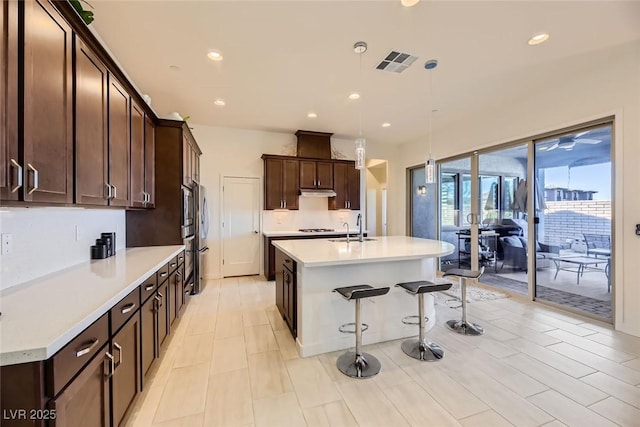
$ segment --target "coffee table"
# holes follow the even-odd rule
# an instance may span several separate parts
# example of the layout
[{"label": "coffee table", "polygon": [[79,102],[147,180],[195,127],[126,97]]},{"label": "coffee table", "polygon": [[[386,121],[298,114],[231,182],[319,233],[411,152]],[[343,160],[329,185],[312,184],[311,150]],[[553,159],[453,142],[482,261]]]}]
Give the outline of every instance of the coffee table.
[{"label": "coffee table", "polygon": [[[554,279],[555,281],[560,270],[578,273],[577,274],[577,284],[579,285],[580,277],[586,272],[600,271],[606,273],[605,268],[593,267],[599,264],[607,264],[607,259],[579,256],[558,256],[549,258],[554,262],[556,269]],[[563,263],[572,265],[566,266],[562,266]]]}]

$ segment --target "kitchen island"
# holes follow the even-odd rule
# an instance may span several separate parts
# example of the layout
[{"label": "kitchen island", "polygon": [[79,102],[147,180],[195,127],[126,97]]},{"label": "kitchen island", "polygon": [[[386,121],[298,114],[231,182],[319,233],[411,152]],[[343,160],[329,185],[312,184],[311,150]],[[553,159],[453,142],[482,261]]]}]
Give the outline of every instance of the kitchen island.
[{"label": "kitchen island", "polygon": [[[435,258],[451,254],[454,250],[454,246],[446,242],[402,236],[377,237],[360,242],[355,238],[348,243],[342,239],[300,240],[283,240],[272,242],[285,260],[289,259],[289,266],[281,269],[286,276],[289,268],[294,277],[288,281],[293,284],[295,292],[289,292],[288,307],[295,303],[293,318],[295,322],[294,333],[299,354],[305,357],[355,346],[352,334],[343,334],[338,331],[340,325],[354,321],[355,311],[354,302],[345,300],[332,290],[337,287],[366,284],[376,287],[389,286],[391,291],[386,295],[363,303],[363,322],[368,324],[369,328],[363,335],[363,343],[368,344],[418,335],[417,327],[403,324],[400,319],[417,313],[417,303],[414,297],[395,287],[396,283],[420,280],[435,280]],[[425,295],[425,312],[428,317],[427,330],[435,323],[434,301],[432,295]]]}]

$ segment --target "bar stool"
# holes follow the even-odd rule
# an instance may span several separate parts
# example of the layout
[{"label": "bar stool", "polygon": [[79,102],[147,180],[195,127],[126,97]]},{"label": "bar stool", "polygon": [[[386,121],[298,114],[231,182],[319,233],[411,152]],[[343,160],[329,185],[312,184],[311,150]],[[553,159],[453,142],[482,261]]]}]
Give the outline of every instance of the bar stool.
[{"label": "bar stool", "polygon": [[484,334],[484,328],[476,323],[468,322],[466,316],[467,301],[466,298],[466,279],[478,279],[484,272],[484,266],[482,266],[480,270],[454,269],[447,270],[442,277],[455,276],[459,278],[461,291],[462,311],[462,320],[450,320],[446,322],[447,326],[452,330],[460,334],[477,336]]},{"label": "bar stool", "polygon": [[[355,301],[355,322],[344,324],[339,327],[340,332],[347,333],[355,333],[356,337],[356,345],[355,352],[346,352],[339,357],[336,364],[337,368],[344,374],[350,377],[357,378],[367,378],[375,375],[381,370],[381,364],[375,357],[370,354],[362,352],[361,348],[362,344],[362,332],[369,327],[361,322],[361,299],[384,295],[389,292],[389,287],[374,288],[369,285],[356,285],[333,289],[346,299]],[[355,329],[354,331],[347,330],[347,327],[353,325]]]},{"label": "bar stool", "polygon": [[[410,294],[418,296],[418,316],[408,316],[402,319],[402,323],[413,325],[419,325],[419,334],[418,339],[412,339],[406,340],[402,343],[401,347],[404,353],[413,358],[423,361],[436,361],[444,358],[444,352],[438,344],[426,340],[425,335],[425,327],[426,323],[424,305],[424,294],[433,292],[444,291],[451,288],[452,283],[435,283],[427,281],[414,281],[410,282],[399,283],[395,285],[404,289]],[[408,320],[415,317],[419,318],[417,322]]]}]

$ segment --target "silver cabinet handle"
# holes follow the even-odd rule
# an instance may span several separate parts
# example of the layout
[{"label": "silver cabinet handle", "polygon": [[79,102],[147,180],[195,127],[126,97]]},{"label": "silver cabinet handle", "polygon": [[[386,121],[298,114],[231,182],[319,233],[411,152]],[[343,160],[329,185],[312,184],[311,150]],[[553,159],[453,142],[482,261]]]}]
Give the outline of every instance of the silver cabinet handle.
[{"label": "silver cabinet handle", "polygon": [[178,277],[182,277],[182,273],[180,271],[176,271],[176,276]]},{"label": "silver cabinet handle", "polygon": [[29,162],[27,165],[28,170],[32,171],[33,173],[33,189],[29,190],[27,194],[32,194],[39,186],[39,173],[37,169],[32,165]]},{"label": "silver cabinet handle", "polygon": [[99,341],[98,339],[94,339],[91,343],[84,346],[76,350],[76,357],[78,358],[83,356],[89,353],[98,345]]},{"label": "silver cabinet handle", "polygon": [[150,290],[154,289],[155,285],[147,285],[145,288],[146,291],[150,291]]},{"label": "silver cabinet handle", "polygon": [[161,272],[160,275],[160,277],[166,277],[168,273],[166,272]]},{"label": "silver cabinet handle", "polygon": [[23,169],[21,165],[14,159],[9,160],[11,164],[10,166],[17,169],[17,184],[9,190],[13,193],[18,190],[23,184]]},{"label": "silver cabinet handle", "polygon": [[129,304],[128,304],[121,309],[121,313],[124,314],[131,312],[136,306],[136,304],[135,303],[131,303]]},{"label": "silver cabinet handle", "polygon": [[351,203],[352,202],[348,201],[348,206],[349,210],[351,207]]},{"label": "silver cabinet handle", "polygon": [[184,259],[185,258],[181,256],[178,258],[179,262],[182,262]]},{"label": "silver cabinet handle", "polygon": [[287,202],[285,198],[284,203],[284,207],[286,210],[287,206]]},{"label": "silver cabinet handle", "polygon": [[122,358],[123,352],[122,348],[118,343],[114,342],[113,345],[116,350],[118,350],[119,355],[118,356],[118,361],[115,363],[114,368],[114,369],[118,367],[119,367],[122,362]]},{"label": "silver cabinet handle", "polygon": [[319,186],[321,185],[321,181],[319,179],[317,182],[318,187]]},{"label": "silver cabinet handle", "polygon": [[171,263],[170,266],[173,267],[177,266],[177,263]]},{"label": "silver cabinet handle", "polygon": [[280,208],[284,208],[284,200],[281,200],[280,203]]},{"label": "silver cabinet handle", "polygon": [[108,363],[106,370],[105,376],[107,379],[114,375],[113,374],[115,369],[114,357],[109,352],[105,352],[105,362]]},{"label": "silver cabinet handle", "polygon": [[107,200],[111,200],[112,198],[112,188],[110,184],[109,183],[105,183],[105,184],[107,191]]},{"label": "silver cabinet handle", "polygon": [[116,199],[117,197],[117,189],[116,185],[112,185],[113,189],[113,199]]}]

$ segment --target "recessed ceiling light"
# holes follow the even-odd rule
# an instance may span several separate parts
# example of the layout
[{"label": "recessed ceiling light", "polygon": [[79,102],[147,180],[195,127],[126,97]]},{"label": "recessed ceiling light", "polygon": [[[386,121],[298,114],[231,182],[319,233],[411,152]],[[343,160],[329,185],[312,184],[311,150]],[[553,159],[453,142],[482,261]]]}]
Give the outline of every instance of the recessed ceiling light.
[{"label": "recessed ceiling light", "polygon": [[209,51],[207,55],[209,59],[213,60],[214,61],[221,61],[223,58],[222,54],[220,52],[213,50],[211,51]]},{"label": "recessed ceiling light", "polygon": [[549,38],[549,34],[545,33],[541,33],[533,36],[528,40],[528,44],[531,45],[535,45],[540,44],[548,40]]},{"label": "recessed ceiling light", "polygon": [[381,125],[383,128],[387,128],[391,126],[392,125],[388,122],[386,122]]},{"label": "recessed ceiling light", "polygon": [[317,114],[313,112],[309,112],[311,113],[308,113],[307,117],[310,118],[317,118]]},{"label": "recessed ceiling light", "polygon": [[214,102],[215,105],[218,106],[225,106],[226,104],[226,102],[222,99],[216,99]]},{"label": "recessed ceiling light", "polygon": [[356,92],[354,92],[349,95],[349,99],[354,100],[356,100],[360,98],[360,94]]},{"label": "recessed ceiling light", "polygon": [[410,7],[415,5],[421,0],[401,0],[401,4],[406,7]]}]

